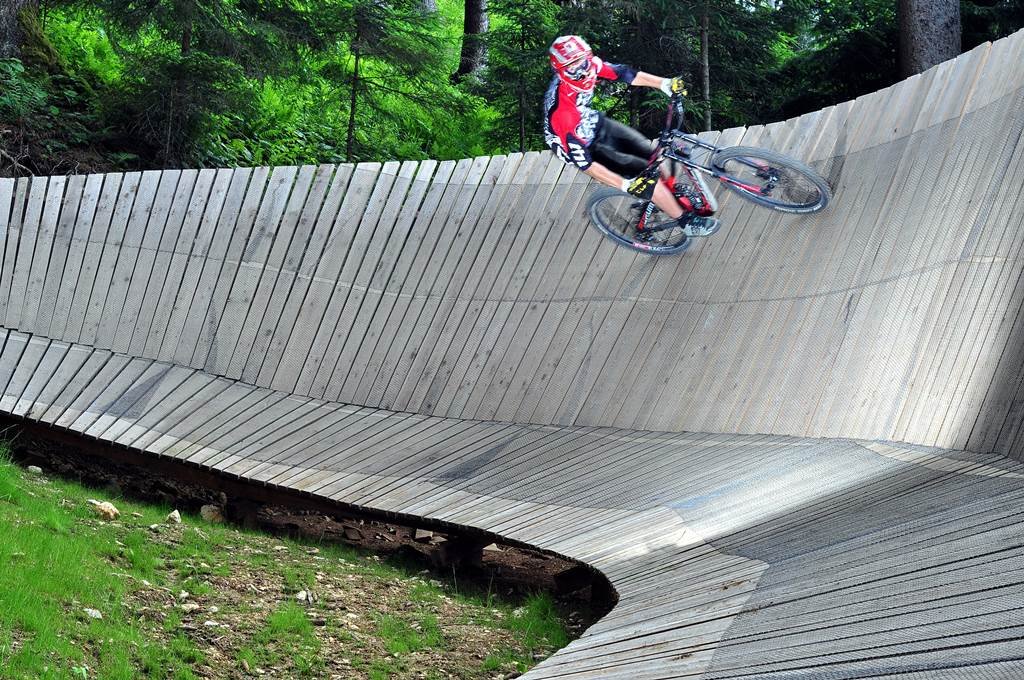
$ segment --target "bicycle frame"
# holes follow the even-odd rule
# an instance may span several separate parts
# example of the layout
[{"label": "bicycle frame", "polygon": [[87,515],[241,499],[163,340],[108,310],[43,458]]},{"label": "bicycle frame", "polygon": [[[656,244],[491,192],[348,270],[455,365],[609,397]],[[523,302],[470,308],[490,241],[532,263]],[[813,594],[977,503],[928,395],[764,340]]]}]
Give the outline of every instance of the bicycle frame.
[{"label": "bicycle frame", "polygon": [[[766,195],[774,187],[774,183],[779,178],[770,176],[766,177],[769,181],[765,186],[752,185],[741,181],[724,172],[698,163],[689,158],[690,150],[676,151],[675,143],[679,141],[707,150],[710,156],[722,148],[699,139],[697,136],[679,130],[674,123],[677,112],[682,123],[683,115],[683,99],[681,95],[672,95],[667,113],[665,126],[659,138],[658,143],[645,172],[651,177],[655,177],[659,174],[661,164],[667,159],[680,163],[689,169],[715,178],[724,183],[730,184],[751,193]],[[695,186],[705,201],[714,203],[714,197],[710,195],[703,181],[695,181]],[[740,157],[739,161],[759,172],[770,172],[770,167]],[[694,180],[699,178],[692,174]]]}]

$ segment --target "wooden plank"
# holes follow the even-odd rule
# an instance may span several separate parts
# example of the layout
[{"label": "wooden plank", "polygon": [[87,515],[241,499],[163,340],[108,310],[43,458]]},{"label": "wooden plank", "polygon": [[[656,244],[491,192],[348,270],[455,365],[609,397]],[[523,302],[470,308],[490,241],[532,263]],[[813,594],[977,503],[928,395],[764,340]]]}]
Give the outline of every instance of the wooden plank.
[{"label": "wooden plank", "polygon": [[[402,332],[395,337],[375,382],[380,382],[380,402],[384,407],[400,409],[399,395],[406,400],[410,392],[403,391],[408,376],[420,370],[426,359],[421,353],[423,339],[428,332],[436,310],[445,302],[438,298],[445,287],[444,270],[450,270],[466,245],[459,236],[460,229],[472,223],[465,221],[468,213],[479,214],[482,204],[474,201],[484,176],[497,177],[498,171],[488,169],[490,161],[484,157],[460,162],[449,182],[452,193],[445,191],[438,208],[431,219],[431,232],[438,235],[432,238],[435,247],[417,275],[419,281],[414,298],[416,304],[402,321]],[[504,161],[498,160],[495,167],[504,165]],[[377,404],[377,400],[371,395],[371,403]]]},{"label": "wooden plank", "polygon": [[[524,174],[521,203],[530,207],[524,210],[521,231],[525,233],[516,237],[517,245],[509,251],[519,257],[507,259],[496,277],[496,290],[503,290],[477,354],[462,387],[462,395],[452,407],[453,413],[465,415],[470,407],[475,410],[496,376],[508,368],[503,368],[512,341],[525,315],[530,309],[537,280],[530,277],[530,271],[543,272],[550,268],[550,260],[543,259],[552,252],[546,234],[574,213],[576,208],[576,198],[586,191],[586,178],[568,168],[557,164],[557,160],[545,155],[534,157],[533,175]],[[535,191],[534,184],[554,184],[551,194],[546,196]],[[584,267],[584,257],[570,261]],[[570,279],[578,278],[578,274],[568,273]],[[523,163],[531,159],[528,154]]]},{"label": "wooden plank", "polygon": [[[179,368],[150,361],[145,368],[132,377],[124,379],[122,392],[115,392],[113,396],[102,405],[100,415],[87,424],[80,420],[74,426],[87,436],[99,439],[112,439],[138,419],[160,395],[164,395],[179,384],[189,369]],[[141,362],[146,360],[135,360]]]},{"label": "wooden plank", "polygon": [[[67,400],[62,399],[60,405],[56,404],[49,409],[42,420],[61,427],[70,428],[97,400],[102,399],[109,387],[127,371],[129,376],[137,374],[139,366],[134,366],[129,370],[132,362],[129,358],[114,354],[109,354],[104,361],[90,367],[92,371],[80,375],[85,381],[78,381],[70,387],[78,388],[73,394],[69,391]],[[89,422],[98,415],[94,413],[84,418],[82,422]]]},{"label": "wooden plank", "polygon": [[[254,298],[268,265],[268,259],[280,239],[286,245],[291,236],[294,221],[285,222],[285,214],[294,190],[300,206],[308,189],[311,172],[309,167],[299,179],[299,167],[279,168],[273,170],[251,229],[244,242],[239,237],[226,254],[226,262],[216,285],[226,293],[224,300],[216,303],[216,320],[213,349],[205,360],[205,370],[220,375],[226,375],[246,320],[253,308]],[[235,230],[248,229],[249,222],[240,220]]]},{"label": "wooden plank", "polygon": [[397,398],[397,403],[416,411],[433,413],[441,386],[449,376],[457,355],[448,356],[449,349],[463,351],[464,341],[457,338],[463,317],[477,318],[483,303],[472,298],[494,254],[492,246],[494,238],[490,231],[496,212],[505,205],[507,190],[518,169],[521,158],[497,156],[492,158],[478,190],[466,213],[464,225],[456,235],[457,243],[452,245],[457,254],[450,252],[437,278],[445,283],[440,293],[442,301],[435,311],[422,345],[431,351],[418,353],[416,362],[411,366],[402,389]]},{"label": "wooden plank", "polygon": [[[261,383],[276,389],[300,393],[309,386],[309,373],[316,368],[309,363],[318,361],[312,348],[318,337],[324,342],[322,327],[329,302],[334,293],[338,279],[349,257],[352,241],[381,169],[380,164],[359,164],[354,169],[341,173],[332,192],[331,211],[323,213],[322,249],[315,258],[304,262],[309,278],[295,296],[299,303],[295,316],[290,319],[288,333],[279,335],[272,344],[272,351],[280,358],[267,368],[265,384],[261,370]],[[303,374],[307,376],[305,384],[299,387]]]},{"label": "wooden plank", "polygon": [[[91,254],[96,258],[94,267],[90,267],[88,289],[83,291],[83,297],[81,301],[76,297],[72,307],[78,308],[80,304],[84,314],[76,341],[96,346],[103,321],[104,310],[108,305],[108,297],[112,287],[124,292],[124,281],[114,281],[115,271],[120,261],[123,268],[129,264],[121,255],[121,247],[131,217],[136,195],[142,190],[143,175],[139,173],[127,173],[121,179],[113,212],[105,214],[101,232],[94,231],[94,239],[99,245]],[[155,175],[149,172],[145,192],[152,192],[155,188]],[[117,297],[115,293],[109,304],[114,305]]]},{"label": "wooden plank", "polygon": [[[156,203],[161,191],[173,191],[180,173],[172,170],[166,174],[158,171],[145,171],[142,175],[123,230],[113,233],[110,244],[116,247],[116,257],[111,264],[112,269],[107,286],[103,292],[104,298],[98,322],[94,344],[119,351],[114,347],[115,337],[141,256],[141,245],[154,214],[162,211]],[[148,266],[144,261],[145,273],[148,274]]]},{"label": "wooden plank", "polygon": [[77,234],[85,239],[76,284],[67,301],[67,320],[61,337],[71,342],[81,341],[84,322],[89,312],[89,304],[101,259],[105,248],[106,235],[111,224],[124,177],[121,173],[103,175],[101,191],[91,223],[87,226],[83,223],[83,231]]},{"label": "wooden plank", "polygon": [[316,429],[308,432],[294,434],[281,441],[272,455],[252,466],[246,474],[269,481],[274,478],[277,473],[265,477],[264,472],[267,468],[291,459],[300,458],[304,467],[315,467],[330,454],[320,455],[336,444],[347,440],[380,420],[375,409],[360,407],[350,407],[335,405],[335,409],[325,414],[323,420]]},{"label": "wooden plank", "polygon": [[[121,408],[107,422],[102,418],[92,425],[88,434],[107,441],[119,441],[128,431],[137,431],[141,434],[146,429],[138,425],[145,419],[151,419],[154,411],[163,412],[166,407],[165,402],[177,403],[176,397],[178,390],[184,390],[187,382],[196,372],[192,369],[168,365],[154,364],[153,370],[149,372],[147,378],[136,382],[129,391],[129,398],[123,399]],[[102,428],[105,423],[109,423],[109,427]],[[205,382],[212,380],[208,377]]]},{"label": "wooden plank", "polygon": [[[222,203],[214,206],[215,212],[208,211],[204,216],[188,271],[179,298],[184,313],[177,319],[172,311],[172,321],[177,328],[173,334],[169,332],[165,341],[173,339],[175,345],[169,357],[176,364],[201,366],[212,347],[212,340],[216,331],[216,302],[222,299],[215,289],[222,270],[229,244],[248,235],[247,229],[239,236],[235,230],[236,222],[251,223],[264,187],[267,169],[236,169],[231,171],[229,184]],[[202,355],[203,361],[195,360]]]},{"label": "wooden plank", "polygon": [[48,405],[42,403],[28,414],[30,418],[53,425],[57,420],[73,403],[87,386],[99,375],[101,371],[114,355],[104,350],[96,350],[89,347],[86,359],[80,368],[67,377],[65,383],[52,397]]},{"label": "wooden plank", "polygon": [[[346,307],[338,324],[338,330],[345,329],[344,338],[338,338],[336,357],[323,397],[331,400],[344,400],[351,397],[343,393],[345,383],[357,384],[365,366],[354,360],[369,329],[369,325],[383,298],[395,265],[406,243],[412,223],[417,217],[429,184],[428,180],[437,164],[430,163],[418,169],[416,162],[405,162],[401,167],[377,228],[377,233],[355,279]],[[325,358],[324,369],[333,359]]]},{"label": "wooden plank", "polygon": [[[16,256],[13,263],[7,307],[5,325],[14,328],[21,328],[26,314],[25,304],[29,289],[32,269],[37,257],[48,261],[48,241],[45,234],[47,228],[43,221],[53,220],[53,210],[47,204],[46,199],[48,191],[59,204],[65,184],[64,178],[53,178],[52,182],[46,178],[33,178],[29,186],[24,215],[17,231],[17,243]],[[38,255],[35,249],[42,233],[43,244]]]},{"label": "wooden plank", "polygon": [[199,173],[181,230],[174,242],[174,255],[170,263],[166,282],[160,296],[160,302],[146,342],[145,356],[152,356],[162,361],[172,361],[187,318],[212,239],[212,233],[232,183],[233,175],[232,170],[204,170]]},{"label": "wooden plank", "polygon": [[93,397],[86,403],[82,401],[80,411],[75,418],[69,417],[70,412],[62,416],[63,426],[81,433],[86,433],[95,422],[103,420],[107,421],[121,413],[134,402],[135,398],[132,388],[141,382],[159,376],[160,372],[166,370],[166,366],[154,365],[153,361],[142,359],[129,359],[124,365],[123,369],[108,383],[100,385],[95,383],[88,388],[84,394]]},{"label": "wooden plank", "polygon": [[258,413],[261,405],[269,405],[278,400],[283,399],[285,395],[258,389],[232,381],[230,386],[216,394],[210,401],[202,403],[181,422],[179,431],[173,436],[162,436],[149,446],[149,450],[164,455],[186,459],[203,446],[205,442],[225,432],[225,424],[241,415]]},{"label": "wooden plank", "polygon": [[452,357],[443,359],[444,365],[452,367],[441,374],[430,389],[436,412],[454,415],[460,414],[495,342],[494,337],[500,333],[500,319],[506,318],[513,296],[508,293],[511,276],[530,240],[530,230],[538,227],[537,223],[526,225],[524,193],[530,184],[541,179],[545,165],[540,154],[530,153],[521,155],[510,155],[509,161],[516,171],[506,182],[505,194],[494,213],[489,229],[495,234],[489,238],[494,243],[484,246],[492,251],[493,258],[479,260],[477,267],[488,268],[483,274],[471,274],[474,280],[483,277],[475,297],[478,306],[474,312],[463,317],[464,328],[457,330],[458,338],[451,343],[460,351]]},{"label": "wooden plank", "polygon": [[[29,310],[33,331],[44,335],[48,334],[55,309],[58,292],[63,282],[67,256],[81,201],[84,197],[86,178],[82,176],[73,176],[68,179],[54,230],[51,237],[52,243],[46,269],[40,274],[41,269],[36,269],[34,277],[41,276],[34,284],[41,289],[38,295],[39,302],[36,310]],[[30,293],[28,298],[33,299],[35,295]]]},{"label": "wooden plank", "polygon": [[0,269],[0,318],[6,318],[6,311],[8,306],[20,239],[22,231],[30,180],[26,178],[21,178],[15,182],[13,193],[10,214],[5,232],[4,253],[3,265]]},{"label": "wooden plank", "polygon": [[[245,249],[258,228],[257,224],[264,206],[270,205],[271,210],[283,209],[284,198],[278,196],[278,185],[271,186],[268,182],[269,168],[255,168],[250,175],[247,190],[237,213],[231,209],[231,222],[219,221],[210,250],[211,266],[204,269],[200,290],[204,287],[202,281],[209,282],[210,294],[204,295],[201,303],[193,307],[201,311],[192,318],[183,335],[194,348],[190,361],[191,365],[209,370],[218,365],[219,357],[229,349],[221,345],[234,345],[230,339],[236,336],[235,326],[239,322],[238,313],[231,309],[230,316],[225,317],[226,307]],[[292,168],[286,172],[290,179],[296,169]],[[263,202],[268,193],[275,194],[269,201]],[[247,309],[248,301],[238,301]]]},{"label": "wooden plank", "polygon": [[11,269],[17,246],[17,239],[20,232],[20,210],[17,196],[21,192],[14,179],[2,178],[0,182],[0,241],[2,241],[3,254],[0,258],[0,318],[5,318],[10,288]]},{"label": "wooden plank", "polygon": [[[201,449],[189,457],[191,461],[207,466],[220,467],[219,463],[232,455],[232,451],[241,450],[252,440],[257,440],[268,431],[273,432],[282,427],[286,427],[290,422],[303,413],[311,401],[308,397],[284,395],[276,395],[267,391],[260,391],[267,399],[259,412],[259,418],[250,413],[241,414],[217,435],[205,438]],[[212,455],[204,455],[210,451]]]},{"label": "wooden plank", "polygon": [[[139,255],[115,337],[113,349],[139,356],[149,342],[150,327],[158,314],[154,301],[161,299],[174,255],[174,245],[180,236],[199,173],[193,169],[179,172],[165,171],[162,176],[153,212],[140,245]],[[161,323],[158,330],[162,334],[165,326]]]},{"label": "wooden plank", "polygon": [[157,406],[151,409],[117,439],[117,443],[141,450],[147,450],[160,437],[173,437],[180,432],[179,425],[200,406],[217,399],[233,382],[222,378],[216,378],[196,371],[177,389]]},{"label": "wooden plank", "polygon": [[[544,154],[537,161],[534,175],[525,177],[521,201],[525,207],[523,226],[530,229],[521,259],[499,276],[508,276],[513,298],[520,303],[504,306],[495,326],[501,328],[498,339],[482,367],[463,412],[462,416],[488,419],[493,417],[518,365],[521,345],[518,336],[524,316],[539,309],[534,301],[538,290],[547,290],[553,285],[552,270],[558,270],[558,265],[552,266],[559,240],[555,225],[574,212],[585,191],[588,179],[551,155]],[[563,249],[559,256],[564,264],[567,255]]]},{"label": "wooden plank", "polygon": [[[63,343],[66,349],[60,363],[49,376],[37,373],[27,387],[23,396],[23,403],[20,407],[13,410],[14,414],[33,419],[38,419],[82,369],[92,353],[90,349]],[[62,343],[55,342],[54,347],[60,347]]]},{"label": "wooden plank", "polygon": [[[82,277],[84,265],[84,257],[90,241],[90,233],[99,205],[106,175],[90,175],[85,178],[85,184],[77,213],[70,228],[63,258],[63,271],[59,280],[55,277],[50,277],[43,297],[48,301],[52,298],[52,310],[51,321],[48,329],[40,329],[42,333],[57,338],[64,338],[72,312],[71,306]],[[77,336],[77,328],[73,331]],[[51,303],[47,302],[48,309]]]},{"label": "wooden plank", "polygon": [[[29,335],[26,339],[26,346],[10,372],[6,377],[5,385],[0,402],[0,409],[10,412],[15,408],[28,384],[37,371],[48,372],[52,371],[54,358],[50,351],[50,340]],[[59,361],[59,350],[57,353]]]},{"label": "wooden plank", "polygon": [[[310,203],[318,208],[327,187],[326,178],[330,176],[314,166],[303,166],[297,174],[289,201],[267,257],[265,266],[260,269],[257,282],[252,290],[244,289],[241,294],[252,300],[249,312],[241,326],[238,339],[225,372],[230,377],[240,377],[244,367],[252,358],[254,351],[262,359],[272,331],[272,326],[265,332],[263,342],[258,335],[260,327],[267,322],[277,324],[276,310],[267,310],[272,298],[279,290],[286,258],[289,252],[294,249],[296,240],[304,246],[309,237],[309,231],[314,221],[309,217]],[[254,249],[246,254],[250,262],[258,252]],[[250,265],[239,274],[247,273],[251,278]],[[314,189],[313,182],[319,177],[320,181]],[[300,225],[300,219],[305,215],[306,219]]]},{"label": "wooden plank", "polygon": [[409,307],[419,279],[415,274],[419,269],[424,253],[435,246],[437,240],[429,239],[424,236],[434,223],[433,216],[438,209],[445,195],[451,196],[450,179],[457,166],[453,161],[439,163],[435,169],[421,163],[422,183],[428,183],[426,195],[410,226],[406,244],[399,254],[396,262],[394,279],[379,307],[381,311],[370,321],[368,331],[354,363],[365,366],[355,385],[345,390],[353,403],[370,403],[374,401],[369,394],[373,384],[381,373],[381,368],[389,354],[395,337],[403,326],[402,322]]},{"label": "wooden plank", "polygon": [[[245,360],[241,375],[242,380],[258,384],[267,384],[260,377],[265,367],[276,366],[285,341],[277,338],[288,333],[301,305],[299,296],[305,292],[314,263],[321,253],[327,237],[326,232],[330,223],[323,218],[324,214],[336,214],[345,183],[350,176],[351,168],[347,166],[320,165],[316,170],[312,185],[279,272],[261,324],[255,335],[253,346]],[[279,350],[271,356],[271,349],[276,346]]]},{"label": "wooden plank", "polygon": [[328,385],[345,342],[349,335],[353,316],[363,298],[368,275],[379,263],[379,257],[390,233],[399,205],[405,199],[414,167],[407,164],[404,169],[398,162],[384,163],[365,209],[346,261],[342,268],[331,296],[323,322],[314,342],[313,349],[316,359],[307,363],[300,375],[300,383],[309,386],[302,390],[319,398],[325,398]]}]

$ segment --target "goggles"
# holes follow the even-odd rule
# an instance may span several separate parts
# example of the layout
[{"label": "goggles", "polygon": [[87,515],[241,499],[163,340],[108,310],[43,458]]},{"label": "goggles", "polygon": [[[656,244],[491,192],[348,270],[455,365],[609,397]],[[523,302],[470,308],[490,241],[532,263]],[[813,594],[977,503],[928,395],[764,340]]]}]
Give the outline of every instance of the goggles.
[{"label": "goggles", "polygon": [[585,57],[566,66],[564,70],[565,74],[570,78],[574,80],[582,80],[589,74],[591,67],[591,60]]}]

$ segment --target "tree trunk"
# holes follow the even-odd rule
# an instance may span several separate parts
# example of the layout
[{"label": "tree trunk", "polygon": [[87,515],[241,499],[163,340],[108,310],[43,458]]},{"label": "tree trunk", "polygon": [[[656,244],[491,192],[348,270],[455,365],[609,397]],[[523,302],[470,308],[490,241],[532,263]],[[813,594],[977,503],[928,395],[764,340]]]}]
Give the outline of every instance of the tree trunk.
[{"label": "tree trunk", "polygon": [[38,0],[0,0],[0,58],[20,57],[25,36],[21,28],[19,16],[23,10],[38,13]]},{"label": "tree trunk", "polygon": [[900,42],[900,69],[902,77],[907,77],[925,70],[941,62],[955,57],[960,53],[961,41],[961,29],[960,4],[958,0],[899,0]]},{"label": "tree trunk", "polygon": [[458,69],[454,75],[456,81],[471,75],[478,75],[486,63],[486,44],[484,39],[489,27],[487,8],[487,0],[465,0],[464,27],[460,63]]},{"label": "tree trunk", "polygon": [[180,46],[180,54],[184,56],[188,55],[191,51],[193,29],[191,20],[187,20],[183,28]]},{"label": "tree trunk", "polygon": [[526,135],[525,126],[525,122],[526,115],[525,108],[525,86],[520,78],[519,87],[519,145],[518,149],[520,153],[525,152],[525,139]]},{"label": "tree trunk", "polygon": [[709,13],[707,4],[705,4],[703,13],[701,19],[701,62],[702,90],[704,106],[704,130],[710,130],[712,125],[710,86],[709,45]]},{"label": "tree trunk", "polygon": [[[519,117],[519,153],[525,152],[525,141],[526,134],[525,130],[526,116],[525,85],[521,69],[518,73],[518,91],[519,99],[518,103]],[[521,21],[519,35],[519,45],[521,54],[525,53],[525,36],[526,28]]]},{"label": "tree trunk", "polygon": [[[346,161],[352,162],[354,146],[354,140],[355,120],[357,101],[357,91],[359,80],[360,53],[357,47],[354,51],[355,59],[350,99],[350,108],[348,125],[346,139]],[[358,33],[356,37],[353,43],[358,42]]]}]

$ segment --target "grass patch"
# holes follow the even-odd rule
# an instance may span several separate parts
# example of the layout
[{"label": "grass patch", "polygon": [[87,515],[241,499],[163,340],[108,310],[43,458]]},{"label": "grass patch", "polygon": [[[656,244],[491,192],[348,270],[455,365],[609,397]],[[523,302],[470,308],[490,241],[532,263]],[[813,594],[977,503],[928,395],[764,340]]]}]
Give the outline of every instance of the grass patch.
[{"label": "grass patch", "polygon": [[[550,599],[534,598],[517,608],[497,601],[488,592],[469,593],[424,576],[415,565],[393,564],[346,546],[287,540],[207,522],[186,512],[178,526],[163,523],[170,508],[140,504],[43,475],[31,475],[12,463],[0,445],[0,564],[5,566],[0,593],[0,678],[14,680],[48,678],[192,680],[201,677],[350,677],[356,670],[364,677],[486,678],[491,670],[528,670],[538,652],[552,651],[567,640]],[[122,516],[112,523],[97,519],[85,501],[90,498],[114,501]],[[317,595],[313,604],[298,604],[294,595],[302,589]],[[103,618],[92,618],[85,610],[97,610]]]},{"label": "grass patch", "polygon": [[507,628],[520,634],[525,645],[533,650],[558,649],[568,644],[570,640],[560,619],[554,602],[548,594],[539,594],[530,597],[522,607],[514,609],[511,616],[507,618]]},{"label": "grass patch", "polygon": [[285,602],[268,617],[263,627],[252,639],[252,643],[241,650],[237,656],[239,662],[244,662],[251,668],[279,667],[283,665],[290,665],[301,677],[311,677],[324,668],[324,663],[320,655],[321,646],[304,608],[293,602]]},{"label": "grass patch", "polygon": [[440,649],[444,648],[444,639],[435,616],[427,615],[418,618],[415,623],[404,620],[394,615],[381,615],[376,618],[376,633],[389,653],[400,655],[406,654],[427,648]]}]

